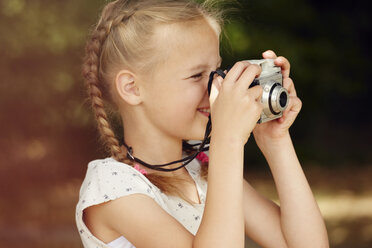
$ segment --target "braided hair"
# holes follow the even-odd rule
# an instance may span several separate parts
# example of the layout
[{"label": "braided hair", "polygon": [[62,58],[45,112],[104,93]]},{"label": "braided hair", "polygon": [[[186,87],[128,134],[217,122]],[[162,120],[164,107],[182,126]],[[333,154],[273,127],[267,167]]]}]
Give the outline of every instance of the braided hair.
[{"label": "braided hair", "polygon": [[[207,20],[219,35],[221,25],[219,12],[211,11],[211,8],[205,7],[212,1],[205,1],[204,6],[188,0],[117,0],[107,4],[104,8],[97,24],[92,31],[86,45],[86,53],[82,70],[88,94],[97,124],[101,139],[106,149],[115,160],[133,166],[133,162],[127,158],[127,148],[121,145],[112,128],[106,109],[107,104],[117,108],[112,92],[112,84],[120,68],[141,71],[148,71],[156,61],[156,57],[152,54],[155,48],[152,47],[153,29],[159,24],[167,24],[202,19]],[[161,176],[155,173],[147,175],[148,179],[165,193],[176,195],[183,197],[182,192],[178,191],[175,185],[181,181],[173,177]],[[202,166],[202,173],[206,178],[207,166]]]}]

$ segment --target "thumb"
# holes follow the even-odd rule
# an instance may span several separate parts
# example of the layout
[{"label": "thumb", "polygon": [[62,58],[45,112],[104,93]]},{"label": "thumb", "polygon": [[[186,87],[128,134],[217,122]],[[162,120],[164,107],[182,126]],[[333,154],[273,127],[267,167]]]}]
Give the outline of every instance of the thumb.
[{"label": "thumb", "polygon": [[211,91],[209,99],[210,103],[211,108],[212,107],[218,95],[221,88],[222,82],[223,81],[222,77],[218,76],[218,77],[214,79],[211,87]]}]

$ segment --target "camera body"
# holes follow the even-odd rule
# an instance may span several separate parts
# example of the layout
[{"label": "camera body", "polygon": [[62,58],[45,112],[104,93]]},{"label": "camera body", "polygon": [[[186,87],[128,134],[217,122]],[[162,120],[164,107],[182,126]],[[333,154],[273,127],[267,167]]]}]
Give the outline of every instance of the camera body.
[{"label": "camera body", "polygon": [[281,68],[276,66],[273,59],[262,59],[260,60],[247,60],[252,64],[256,64],[262,67],[262,71],[259,77],[255,79],[249,88],[254,86],[259,85],[263,88],[263,92],[262,96],[261,101],[263,105],[263,110],[259,119],[258,123],[262,123],[266,122],[282,117],[283,111],[287,108],[289,101],[289,97],[288,92],[283,86],[283,78],[281,72]]}]

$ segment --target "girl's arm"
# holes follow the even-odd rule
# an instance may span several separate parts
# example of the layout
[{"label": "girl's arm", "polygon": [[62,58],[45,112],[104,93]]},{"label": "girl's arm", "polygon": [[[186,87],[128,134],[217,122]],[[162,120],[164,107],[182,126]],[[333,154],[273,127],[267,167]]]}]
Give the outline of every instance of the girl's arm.
[{"label": "girl's arm", "polygon": [[260,147],[263,153],[268,162],[274,178],[280,202],[280,208],[275,204],[265,199],[261,196],[246,182],[244,188],[245,223],[247,235],[264,247],[299,247],[303,248],[310,247],[329,247],[327,233],[324,222],[318,207],[296,155],[289,133],[286,137],[271,143],[269,147]]},{"label": "girl's arm", "polygon": [[211,100],[212,124],[213,124],[210,147],[210,157],[208,177],[208,188],[205,208],[202,221],[198,231],[195,237],[193,247],[208,247],[221,248],[229,247],[244,248],[244,230],[243,193],[243,172],[244,146],[254,127],[260,115],[262,108],[260,101],[260,97],[262,94],[262,88],[258,86],[247,90],[250,83],[261,71],[260,67],[244,62],[240,62],[233,67],[222,82],[222,78],[217,78],[212,89]]},{"label": "girl's arm", "polygon": [[[275,65],[282,67],[283,85],[288,91],[289,95],[289,104],[282,117],[276,120],[257,125],[253,131],[256,142],[266,159],[272,172],[277,189],[280,201],[280,208],[257,196],[253,189],[247,185],[245,188],[245,206],[248,210],[246,210],[246,225],[248,233],[258,240],[267,247],[328,247],[328,239],[325,225],[316,202],[302,170],[301,166],[296,155],[289,133],[289,128],[293,123],[301,109],[302,103],[298,97],[292,80],[289,76],[290,72],[290,65],[287,59],[283,57],[277,57],[273,51],[268,51],[263,54],[263,58],[268,58],[275,59]],[[268,242],[268,237],[259,236],[263,233],[254,229],[254,226],[261,226],[264,228],[268,228],[269,232],[280,245]],[[256,211],[256,218],[248,211],[250,209],[254,214]]]},{"label": "girl's arm", "polygon": [[194,247],[244,247],[244,224],[243,201],[243,169],[244,145],[237,142],[230,142],[227,140],[212,136],[210,147],[210,157],[208,177],[208,189],[203,218],[197,234],[194,241]]},{"label": "girl's arm", "polygon": [[325,225],[318,206],[315,200],[302,169],[294,149],[289,133],[286,136],[279,140],[271,142],[270,147],[262,147],[261,149],[269,165],[273,175],[280,201],[280,212],[282,231],[289,247],[317,247],[321,248],[325,247],[329,247],[327,233]]}]

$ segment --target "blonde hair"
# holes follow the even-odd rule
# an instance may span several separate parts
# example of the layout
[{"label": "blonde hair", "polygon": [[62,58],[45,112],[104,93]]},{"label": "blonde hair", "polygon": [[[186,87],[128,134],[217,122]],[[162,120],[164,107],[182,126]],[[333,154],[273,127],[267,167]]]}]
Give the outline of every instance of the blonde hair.
[{"label": "blonde hair", "polygon": [[[99,22],[91,33],[86,46],[86,55],[83,67],[83,74],[95,117],[97,121],[101,139],[111,155],[116,160],[133,166],[133,162],[126,157],[127,151],[125,147],[120,145],[119,141],[112,128],[106,110],[105,102],[113,107],[117,106],[110,92],[112,83],[117,72],[124,67],[134,71],[147,71],[156,64],[157,56],[153,56],[156,48],[151,46],[155,27],[161,24],[179,23],[201,19],[206,20],[219,35],[221,28],[221,13],[214,8],[214,1],[204,1],[202,5],[192,1],[182,0],[118,0],[108,3],[103,10]],[[185,199],[175,184],[182,182],[178,179],[155,174],[147,175],[148,179],[165,193],[171,195],[177,195]],[[202,173],[206,178],[207,166],[202,166]]]}]

